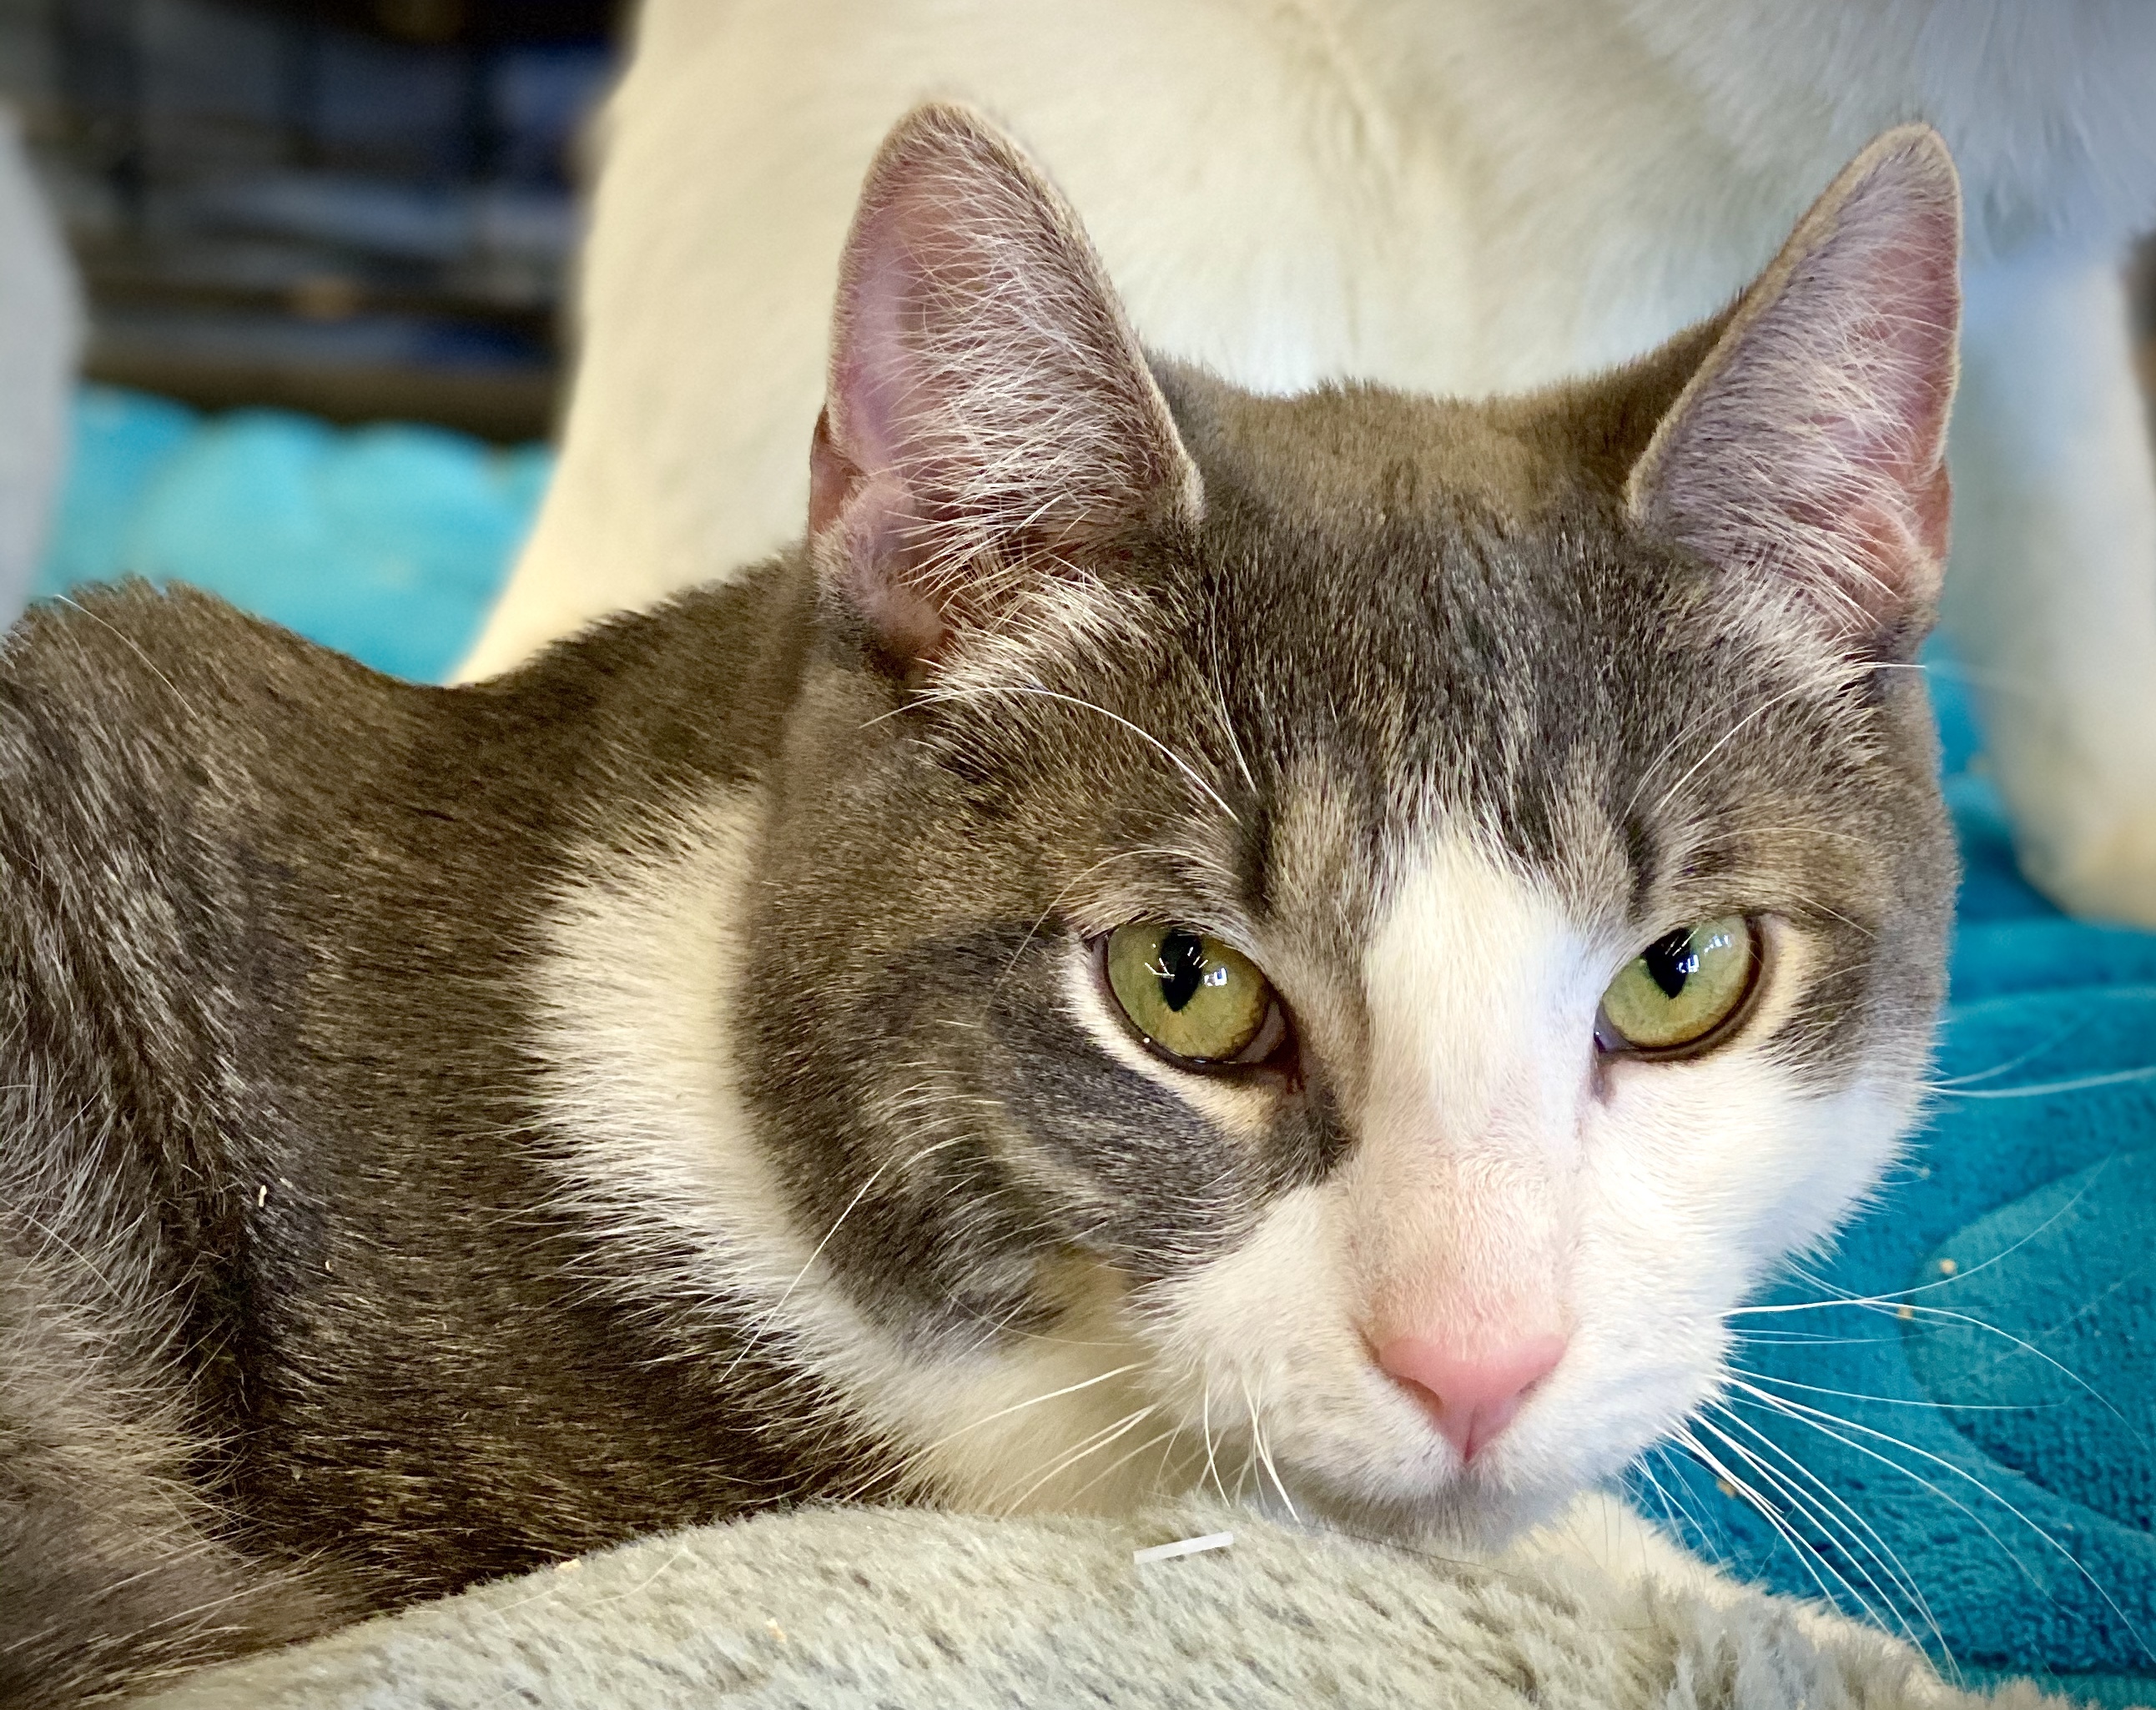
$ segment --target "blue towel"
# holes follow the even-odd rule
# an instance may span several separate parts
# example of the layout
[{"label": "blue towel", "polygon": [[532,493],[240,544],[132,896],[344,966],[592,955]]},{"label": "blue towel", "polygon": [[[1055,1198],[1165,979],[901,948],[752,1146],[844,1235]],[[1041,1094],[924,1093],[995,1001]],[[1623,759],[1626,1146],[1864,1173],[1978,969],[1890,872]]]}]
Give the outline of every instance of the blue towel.
[{"label": "blue towel", "polygon": [[86,387],[77,400],[69,474],[33,593],[54,595],[77,583],[129,574],[195,584],[395,675],[439,681],[469,648],[527,529],[552,464],[541,446],[502,451],[439,428],[393,424],[345,431],[291,412],[250,410],[207,419],[180,405],[116,388]]},{"label": "blue towel", "polygon": [[[1932,676],[1966,869],[1933,1115],[1906,1165],[1829,1256],[1797,1268],[1741,1319],[1743,1388],[1696,1435],[1705,1459],[1680,1447],[1650,1457],[1634,1494],[1707,1553],[1789,1593],[1825,1596],[1914,1638],[1970,1677],[2023,1672],[2106,1705],[2156,1700],[2156,936],[2065,920],[2020,878],[1967,707],[1944,667]],[[127,572],[193,581],[394,673],[436,679],[468,645],[521,538],[552,466],[542,448],[501,453],[439,431],[391,426],[344,433],[294,415],[250,412],[213,420],[136,394],[89,389],[78,413],[74,462],[41,588]]]}]

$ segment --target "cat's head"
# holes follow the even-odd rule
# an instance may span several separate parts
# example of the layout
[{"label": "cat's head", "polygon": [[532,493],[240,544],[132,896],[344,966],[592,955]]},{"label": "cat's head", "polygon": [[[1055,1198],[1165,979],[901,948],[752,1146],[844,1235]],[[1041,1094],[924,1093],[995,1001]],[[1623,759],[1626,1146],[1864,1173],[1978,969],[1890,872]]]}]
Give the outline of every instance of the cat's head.
[{"label": "cat's head", "polygon": [[1629,369],[1526,399],[1457,403],[1355,386],[1265,399],[1142,355],[1075,218],[1005,139],[963,110],[928,108],[895,131],[873,168],[844,257],[827,407],[814,439],[809,540],[819,634],[763,853],[752,983],[758,1098],[793,1169],[803,1233],[862,1308],[925,1359],[974,1360],[1101,1318],[1072,1304],[1112,1294],[1153,1412],[1142,1438],[1266,1461],[1266,1481],[1346,1513],[1499,1528],[1619,1468],[1714,1390],[1729,1346],[1725,1315],[1789,1255],[1820,1243],[1878,1180],[1919,1103],[1955,871],[1914,647],[1931,622],[1945,540],[1943,435],[1953,382],[1958,198],[1951,163],[1928,131],[1892,132],[1850,166],[1733,310]]}]

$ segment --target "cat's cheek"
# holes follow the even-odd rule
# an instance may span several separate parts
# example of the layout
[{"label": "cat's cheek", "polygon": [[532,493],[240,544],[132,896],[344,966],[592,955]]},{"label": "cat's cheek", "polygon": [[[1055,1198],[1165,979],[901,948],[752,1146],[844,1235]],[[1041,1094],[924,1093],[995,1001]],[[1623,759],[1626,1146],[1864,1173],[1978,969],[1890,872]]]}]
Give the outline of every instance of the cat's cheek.
[{"label": "cat's cheek", "polygon": [[1541,1407],[1522,1420],[1517,1449],[1526,1454],[1547,1436],[1552,1452],[1570,1456],[1585,1477],[1602,1477],[1671,1431],[1723,1386],[1730,1359],[1729,1314],[1789,1257],[1825,1240],[1872,1187],[1897,1152],[1908,1113],[1889,1075],[1823,1093],[1754,1051],[1640,1073],[1616,1092],[1589,1134],[1579,1186],[1575,1334],[1570,1355]]}]

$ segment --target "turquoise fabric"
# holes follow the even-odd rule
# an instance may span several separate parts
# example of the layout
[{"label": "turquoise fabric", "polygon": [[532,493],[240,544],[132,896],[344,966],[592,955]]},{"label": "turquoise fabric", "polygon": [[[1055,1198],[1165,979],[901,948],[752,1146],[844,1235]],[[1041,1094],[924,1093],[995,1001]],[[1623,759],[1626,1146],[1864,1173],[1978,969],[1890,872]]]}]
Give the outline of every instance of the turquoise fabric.
[{"label": "turquoise fabric", "polygon": [[526,530],[552,467],[551,453],[539,446],[503,451],[446,430],[394,423],[346,431],[287,412],[250,411],[206,418],[175,403],[113,388],[86,387],[77,400],[71,463],[56,524],[33,591],[54,595],[76,583],[128,574],[193,583],[396,675],[438,681],[467,649]]},{"label": "turquoise fabric", "polygon": [[[1676,1449],[1650,1458],[1636,1496],[1740,1570],[1797,1594],[1825,1595],[1912,1635],[1978,1679],[1995,1670],[2035,1672],[2099,1702],[2156,1699],[2156,935],[2064,920],[2017,875],[1998,801],[1976,761],[1977,732],[1947,670],[1934,670],[1949,795],[1967,863],[1933,1115],[1905,1166],[1830,1255],[1800,1268],[1741,1319],[1743,1382],[1799,1413],[1794,1419],[1740,1390],[1711,1421],[1739,1446],[1698,1433],[1715,1465]],[[194,581],[390,672],[434,679],[465,650],[522,537],[550,468],[543,449],[501,452],[435,430],[390,426],[344,433],[295,416],[252,412],[212,419],[136,394],[89,389],[78,414],[74,463],[42,585],[46,591],[124,571]],[[1744,1498],[1740,1485],[1774,1513],[1787,1539]]]}]

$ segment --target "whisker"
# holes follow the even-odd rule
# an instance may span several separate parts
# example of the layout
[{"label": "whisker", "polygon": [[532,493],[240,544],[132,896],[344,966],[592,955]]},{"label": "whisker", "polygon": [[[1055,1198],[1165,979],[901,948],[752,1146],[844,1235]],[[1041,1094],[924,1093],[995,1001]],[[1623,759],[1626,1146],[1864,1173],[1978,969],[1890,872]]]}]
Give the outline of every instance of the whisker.
[{"label": "whisker", "polygon": [[[1233,824],[1240,825],[1240,818],[1221,795],[1192,764],[1150,732],[1122,715],[1086,699],[1046,689],[1040,684],[981,684],[967,686],[964,689],[927,689],[917,699],[930,703],[958,701],[998,694],[1012,694],[1039,698],[1096,713],[1145,741],[1174,765],[1188,781],[1213,801]],[[886,712],[867,722],[873,724],[893,714]]]},{"label": "whisker", "polygon": [[1178,1425],[1142,1440],[1135,1446],[1095,1473],[1086,1483],[1066,1493],[1061,1499],[1065,1504],[1072,1503],[1139,1456],[1173,1441],[1183,1427]]},{"label": "whisker", "polygon": [[1209,1411],[1211,1395],[1209,1376],[1204,1377],[1201,1404],[1201,1426],[1206,1450],[1205,1475],[1210,1476],[1224,1504],[1229,1500],[1216,1459],[1216,1445],[1209,1421]]},{"label": "whisker", "polygon": [[[1815,1502],[1756,1453],[1702,1417],[1693,1421],[1756,1473],[1779,1497],[1804,1518],[1819,1528],[1827,1543],[1840,1547],[1841,1540]],[[1851,1566],[1883,1605],[1883,1610],[1875,1605],[1820,1549],[1801,1540],[1794,1545],[1819,1559],[1871,1623],[1883,1630],[1898,1625],[1912,1644],[1919,1643],[1913,1629],[1902,1613],[1896,1599],[1884,1590],[1863,1563],[1851,1556]],[[1795,1535],[1794,1523],[1789,1532]]]},{"label": "whisker", "polygon": [[1826,1602],[1835,1603],[1833,1593],[1820,1574],[1812,1552],[1805,1547],[1784,1516],[1744,1479],[1723,1465],[1721,1460],[1697,1440],[1687,1426],[1673,1433],[1673,1440],[1680,1443],[1764,1518],[1792,1551]]},{"label": "whisker", "polygon": [[1912,1479],[1959,1510],[1981,1528],[2056,1607],[2056,1601],[2020,1557],[1979,1517],[1908,1467],[1830,1428],[1830,1424],[1895,1446],[1940,1467],[1970,1484],[2019,1521],[2071,1567],[2102,1599],[2147,1654],[2156,1656],[2138,1628],[2102,1583],[2055,1537],[1979,1477],[1947,1459],[1887,1433],[1758,1389],[1737,1379],[1732,1385],[1765,1408],[1814,1428]]},{"label": "whisker", "polygon": [[1249,1390],[1247,1379],[1242,1381],[1246,1408],[1249,1411],[1251,1434],[1256,1451],[1291,1517],[1300,1523],[1300,1514],[1286,1489],[1263,1434],[1258,1406]]},{"label": "whisker", "polygon": [[2021,1412],[2031,1410],[2010,1404],[1964,1404],[1907,1397],[1887,1396],[1806,1384],[1769,1374],[1732,1367],[1748,1379],[1785,1389],[1879,1405],[1952,1412],[1978,1411]]},{"label": "whisker", "polygon": [[[1654,811],[1658,816],[1680,790],[1749,724],[1784,703],[1813,691],[1812,685],[1803,684],[1785,690],[1752,709],[1722,735],[1686,772],[1662,793]],[[1699,731],[1701,725],[1696,724],[1679,734],[1644,772],[1620,821],[1627,820],[1636,805],[1645,782],[1681,745]]]},{"label": "whisker", "polygon": [[[1898,1320],[1904,1313],[1928,1323],[1957,1323],[1995,1336],[2050,1367],[2107,1411],[2139,1442],[2146,1446],[2148,1439],[2114,1403],[2071,1368],[2037,1345],[1976,1316],[1923,1303],[1912,1303],[1902,1297],[1946,1285],[1964,1275],[1974,1275],[1983,1265],[1940,1282],[1918,1285],[1901,1293],[1803,1303],[1810,1310],[1843,1306],[1887,1313],[1886,1303],[1896,1303],[1892,1316]],[[1778,1308],[1736,1308],[1736,1313]]]},{"label": "whisker", "polygon": [[1004,1500],[1004,1512],[1014,1513],[1035,1492],[1093,1454],[1107,1448],[1158,1410],[1157,1405],[1147,1405],[1091,1434],[1058,1457],[1049,1467],[1019,1492]]},{"label": "whisker", "polygon": [[903,1160],[888,1158],[870,1175],[814,1247],[778,1299],[762,1313],[721,1377],[721,1382],[731,1377],[742,1363],[759,1345],[763,1334],[778,1317],[841,1226],[882,1177],[896,1165],[909,1165],[933,1153],[963,1142],[969,1137],[963,1134],[944,1139],[918,1149]]},{"label": "whisker", "polygon": [[1927,1089],[1941,1096],[1968,1100],[1999,1100],[2048,1096],[2156,1080],[2156,1064],[2138,1068],[2102,1073],[2063,1080],[2034,1083],[2010,1088],[1969,1090],[1950,1087],[1933,1087]]},{"label": "whisker", "polygon": [[[1722,1403],[1715,1403],[1731,1424],[1747,1433],[1788,1467],[1788,1478],[1807,1482],[1818,1494],[1810,1502],[1815,1508],[1824,1503],[1840,1513],[1840,1530],[1865,1552],[1917,1610],[1933,1636],[1939,1656],[1950,1655],[1950,1649],[1927,1598],[1900,1558],[1861,1513],[1781,1444]],[[1912,1644],[1919,1642],[1906,1620],[1901,1620],[1905,1634]],[[1754,1465],[1758,1464],[1756,1451],[1742,1451]],[[1883,1589],[1872,1584],[1891,1604],[1893,1600]],[[1716,1435],[1729,1441],[1717,1428]],[[1833,1533],[1822,1519],[1823,1529]]]}]

